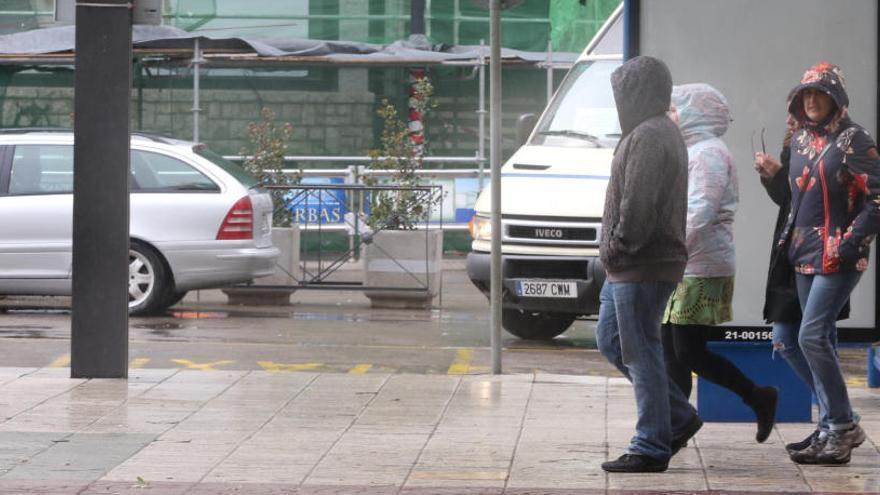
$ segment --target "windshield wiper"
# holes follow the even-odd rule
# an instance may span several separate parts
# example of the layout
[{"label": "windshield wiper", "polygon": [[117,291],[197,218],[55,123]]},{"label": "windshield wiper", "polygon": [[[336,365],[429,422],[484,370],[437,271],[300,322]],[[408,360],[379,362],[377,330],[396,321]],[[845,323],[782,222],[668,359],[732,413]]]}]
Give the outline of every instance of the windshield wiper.
[{"label": "windshield wiper", "polygon": [[572,130],[547,130],[545,131],[541,131],[537,134],[541,135],[560,136],[569,137],[586,140],[600,146],[601,144],[599,138],[591,134],[585,132]]}]

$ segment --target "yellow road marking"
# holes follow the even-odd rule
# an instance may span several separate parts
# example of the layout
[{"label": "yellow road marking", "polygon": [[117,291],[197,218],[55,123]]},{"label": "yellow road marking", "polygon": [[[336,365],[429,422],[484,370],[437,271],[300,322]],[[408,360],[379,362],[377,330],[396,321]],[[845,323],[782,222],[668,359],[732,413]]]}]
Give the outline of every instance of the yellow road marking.
[{"label": "yellow road marking", "polygon": [[351,374],[365,374],[373,366],[370,364],[358,364],[349,370],[350,375]]},{"label": "yellow road marking", "polygon": [[205,371],[214,370],[214,367],[229,364],[235,363],[235,361],[229,360],[223,360],[214,362],[202,363],[196,363],[192,361],[183,359],[172,359],[172,362],[185,366],[188,369],[195,369]]},{"label": "yellow road marking", "polygon": [[846,379],[846,385],[853,387],[867,387],[867,377],[853,376]]},{"label": "yellow road marking", "polygon": [[134,369],[142,368],[147,364],[150,362],[150,358],[134,358],[129,365],[129,368]]},{"label": "yellow road marking", "polygon": [[58,368],[69,367],[71,362],[71,357],[69,353],[60,357],[51,362],[48,366],[50,368]]},{"label": "yellow road marking", "polygon": [[471,370],[470,362],[473,356],[473,349],[458,349],[456,358],[448,369],[448,374],[455,375],[468,374]]},{"label": "yellow road marking", "polygon": [[277,363],[270,361],[258,361],[258,364],[267,371],[272,372],[291,372],[309,370],[317,369],[323,366],[323,363],[293,363],[291,364]]}]

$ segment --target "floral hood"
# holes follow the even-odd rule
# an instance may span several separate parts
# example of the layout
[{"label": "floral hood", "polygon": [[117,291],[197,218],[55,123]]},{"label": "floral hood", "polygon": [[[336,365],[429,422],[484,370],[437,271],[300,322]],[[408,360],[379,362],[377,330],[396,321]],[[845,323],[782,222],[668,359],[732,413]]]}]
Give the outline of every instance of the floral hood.
[{"label": "floral hood", "polygon": [[[823,60],[809,68],[804,74],[799,84],[791,91],[788,111],[796,122],[799,128],[814,128],[818,131],[825,134],[832,134],[841,128],[841,124],[848,119],[848,110],[849,100],[846,91],[844,75],[840,68]],[[803,104],[803,91],[810,88],[818,89],[831,97],[837,107],[834,113],[824,122],[817,124],[810,121],[804,113]]]}]

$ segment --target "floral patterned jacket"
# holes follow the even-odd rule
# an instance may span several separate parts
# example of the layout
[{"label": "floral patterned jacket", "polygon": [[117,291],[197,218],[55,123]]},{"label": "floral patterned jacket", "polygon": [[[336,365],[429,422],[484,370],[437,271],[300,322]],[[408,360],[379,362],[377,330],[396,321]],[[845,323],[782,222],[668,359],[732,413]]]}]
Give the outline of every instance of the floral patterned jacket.
[{"label": "floral patterned jacket", "polygon": [[[880,229],[880,161],[874,141],[865,129],[851,121],[847,115],[848,99],[842,74],[837,67],[827,63],[820,63],[808,70],[798,87],[793,90],[789,110],[801,127],[792,137],[789,181],[792,192],[792,211],[796,208],[798,197],[802,200],[795,219],[790,213],[786,227],[791,233],[786,252],[796,271],[803,274],[829,274],[844,271],[863,271],[867,270],[870,244]],[[804,116],[802,94],[806,88],[816,88],[831,96],[838,108],[825,122],[814,124]],[[832,144],[811,171],[811,166],[830,139]]]}]

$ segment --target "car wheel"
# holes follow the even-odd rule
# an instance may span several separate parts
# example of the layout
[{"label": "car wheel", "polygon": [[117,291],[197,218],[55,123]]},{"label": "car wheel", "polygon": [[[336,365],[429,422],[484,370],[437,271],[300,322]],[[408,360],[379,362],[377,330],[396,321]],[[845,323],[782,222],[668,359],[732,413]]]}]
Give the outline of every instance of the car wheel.
[{"label": "car wheel", "polygon": [[502,312],[502,325],[506,331],[520,338],[530,340],[549,340],[566,331],[574,321],[574,317],[562,317],[550,316],[539,313],[535,313],[525,312],[514,309],[504,309]]},{"label": "car wheel", "polygon": [[129,315],[138,316],[154,314],[167,308],[168,293],[170,292],[170,279],[164,264],[157,253],[152,249],[139,243],[131,242],[129,253]]},{"label": "car wheel", "polygon": [[175,305],[179,302],[187,295],[188,291],[179,292],[175,291],[170,292],[165,304],[168,307]]}]

